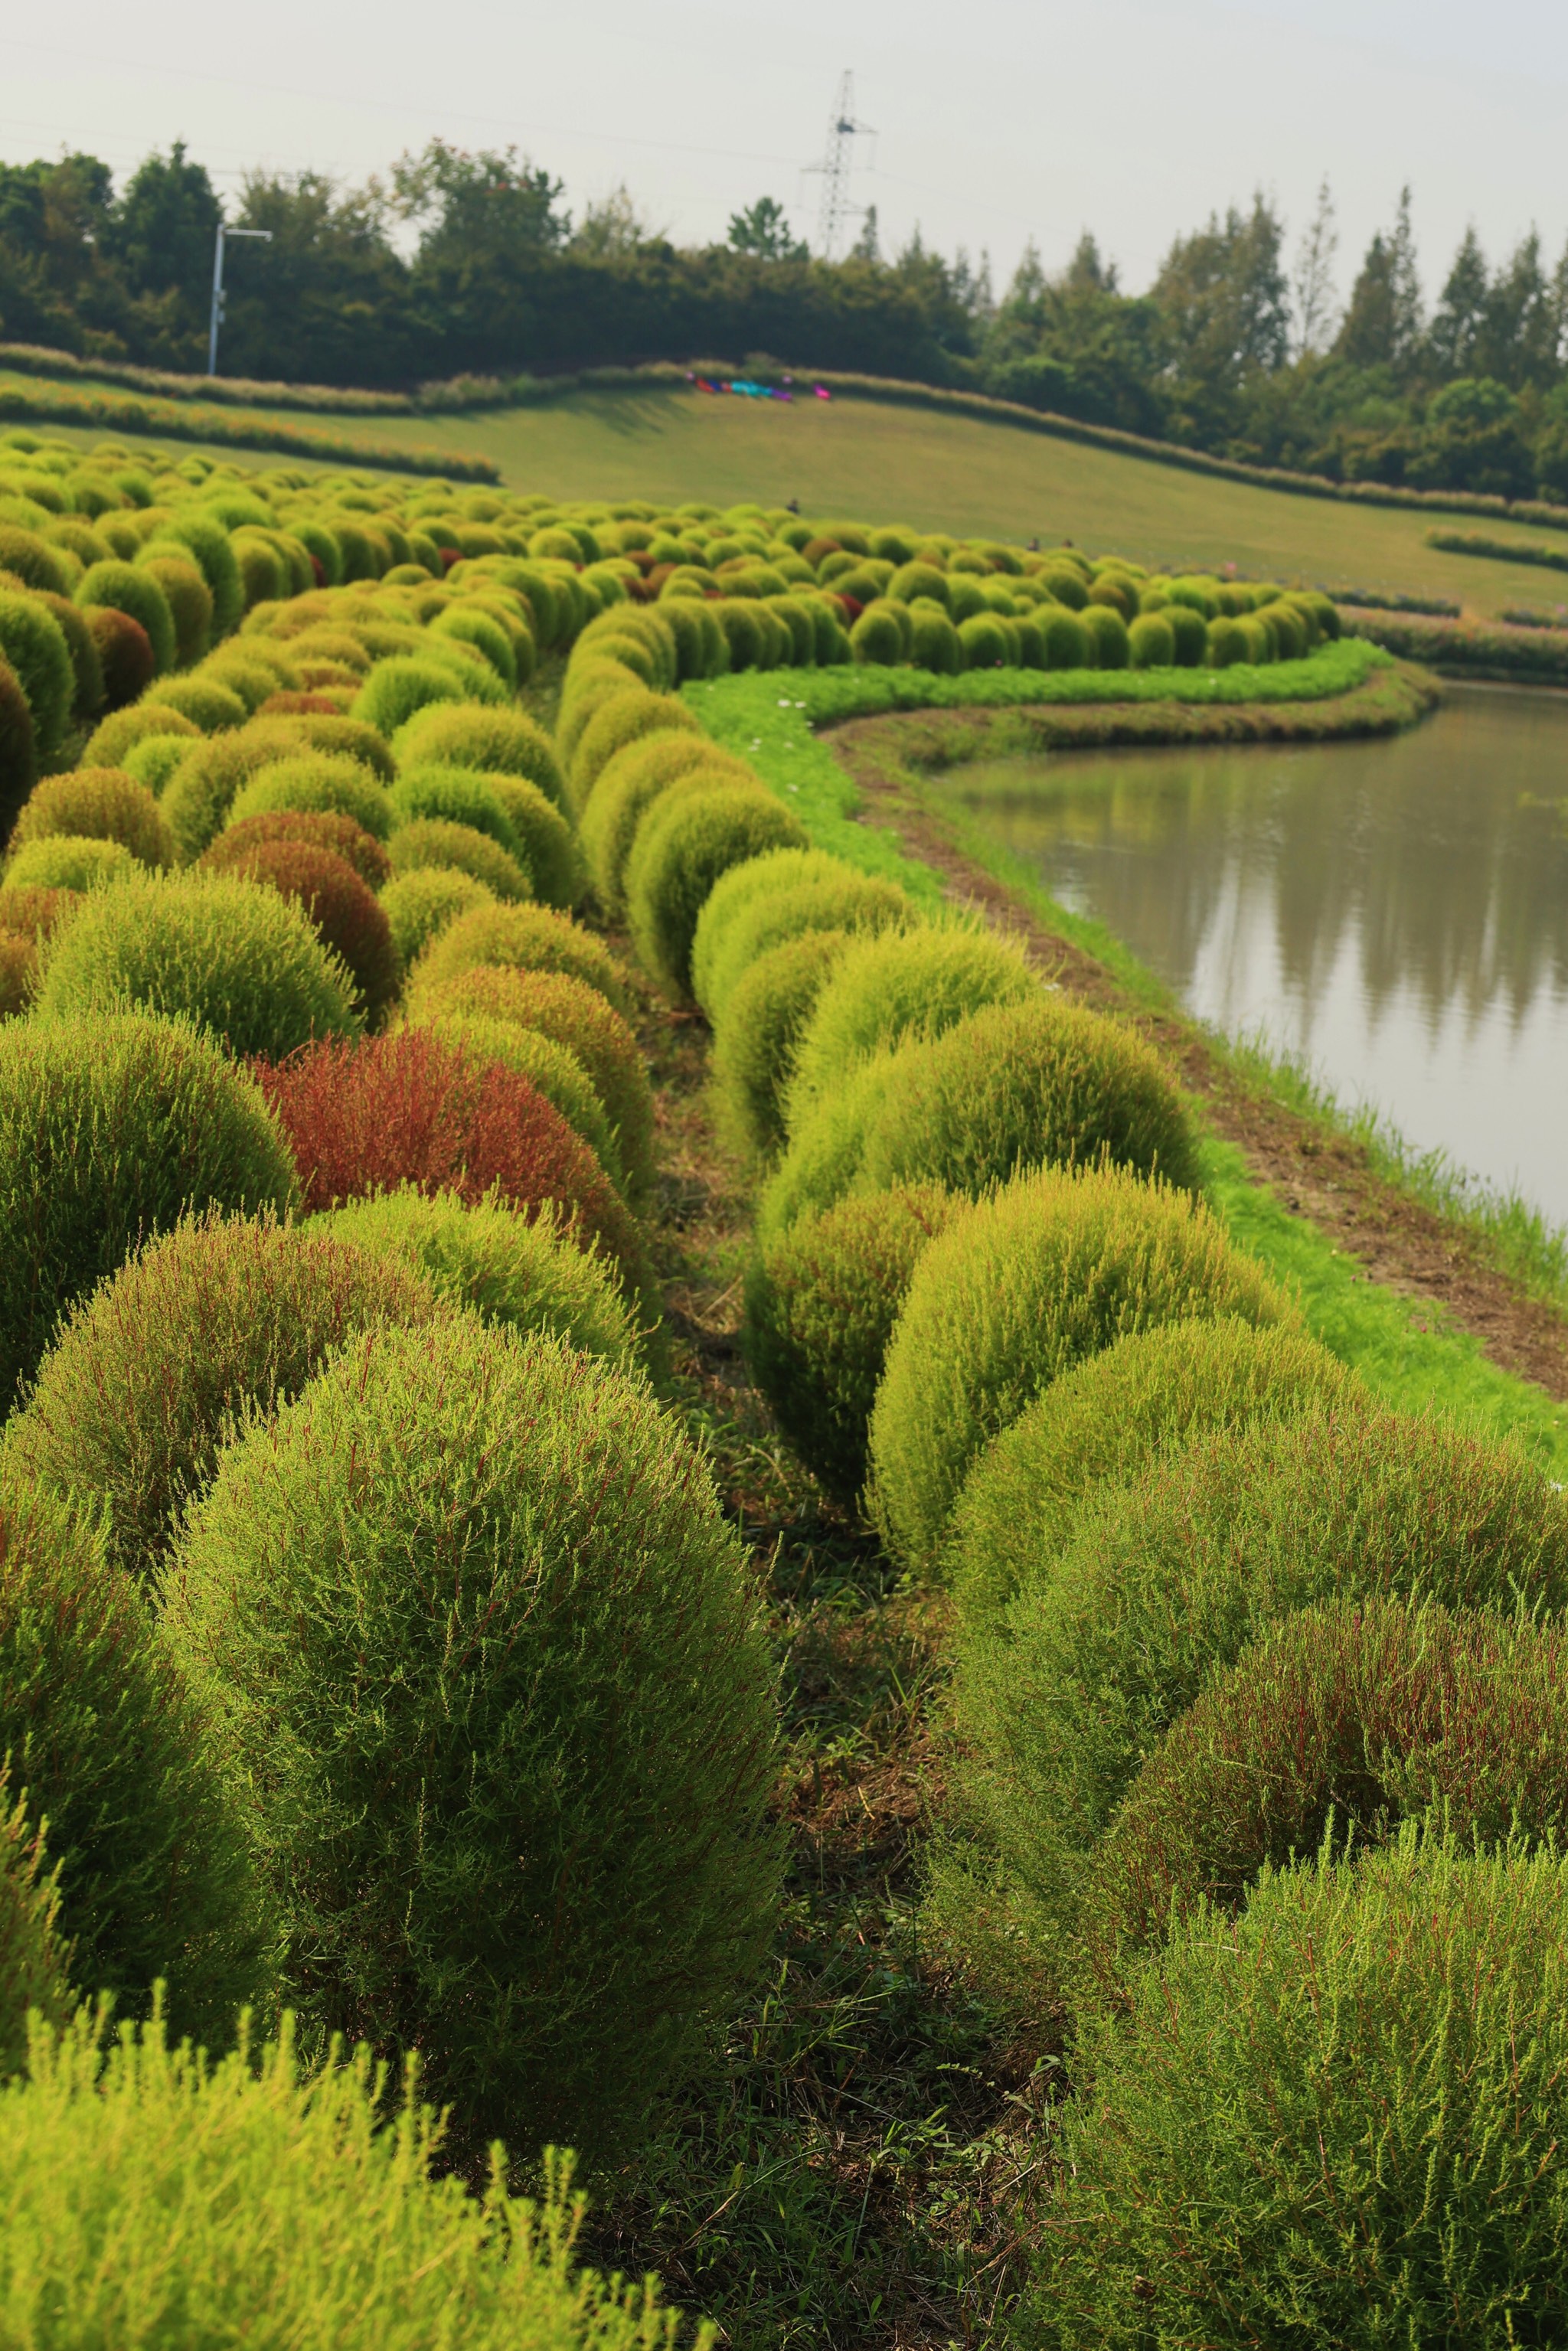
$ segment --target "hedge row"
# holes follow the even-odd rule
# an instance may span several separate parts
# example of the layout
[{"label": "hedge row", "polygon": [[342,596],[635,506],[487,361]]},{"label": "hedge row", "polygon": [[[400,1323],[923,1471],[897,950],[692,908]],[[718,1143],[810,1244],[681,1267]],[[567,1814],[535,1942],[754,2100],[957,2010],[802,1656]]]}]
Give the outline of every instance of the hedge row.
[{"label": "hedge row", "polygon": [[498,482],[501,471],[494,460],[479,455],[378,442],[266,415],[240,413],[224,406],[110,390],[98,384],[42,383],[0,375],[0,416],[30,423],[49,423],[160,436],[235,448],[289,452],[321,463],[384,468],[397,473],[451,476],[469,482]]}]

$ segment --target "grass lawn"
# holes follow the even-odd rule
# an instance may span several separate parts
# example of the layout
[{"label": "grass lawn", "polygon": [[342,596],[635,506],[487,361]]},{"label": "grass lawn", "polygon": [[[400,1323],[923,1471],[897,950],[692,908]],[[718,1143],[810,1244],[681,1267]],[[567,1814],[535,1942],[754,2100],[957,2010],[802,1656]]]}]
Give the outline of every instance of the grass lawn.
[{"label": "grass lawn", "polygon": [[[1093,552],[1118,552],[1152,564],[1236,565],[1246,574],[1448,597],[1477,614],[1494,619],[1505,605],[1542,600],[1540,569],[1442,552],[1425,545],[1426,532],[1444,517],[1416,510],[1363,508],[1218,479],[987,422],[861,401],[780,404],[651,388],[648,392],[575,395],[548,405],[466,415],[319,419],[322,426],[390,444],[490,455],[501,465],[506,487],[568,498],[800,502],[808,513],[903,521],[919,528],[1048,542],[1068,538]],[[1487,521],[1488,535],[1538,544],[1540,528]],[[207,453],[256,466],[296,460],[216,448]],[[73,430],[68,437],[89,443],[106,435]],[[181,455],[202,444],[162,443]]]}]

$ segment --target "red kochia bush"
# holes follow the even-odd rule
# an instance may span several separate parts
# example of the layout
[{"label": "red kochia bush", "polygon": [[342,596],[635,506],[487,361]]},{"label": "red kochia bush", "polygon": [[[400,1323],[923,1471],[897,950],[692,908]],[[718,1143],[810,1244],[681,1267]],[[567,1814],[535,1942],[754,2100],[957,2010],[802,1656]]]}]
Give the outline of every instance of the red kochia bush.
[{"label": "red kochia bush", "polygon": [[642,1280],[642,1253],[636,1228],[591,1151],[526,1078],[498,1062],[479,1063],[427,1030],[409,1030],[353,1044],[334,1040],[307,1047],[281,1064],[257,1064],[256,1075],[279,1119],[298,1170],[308,1211],[410,1185],[429,1195],[449,1190],[473,1205],[497,1189],[504,1200],[530,1217],[552,1203],[579,1245],[601,1244],[633,1290]]},{"label": "red kochia bush", "polygon": [[263,842],[293,841],[325,850],[344,860],[371,890],[379,892],[392,877],[392,863],[383,847],[351,817],[339,813],[278,810],[262,812],[230,824],[215,838],[196,862],[204,869],[226,872],[244,871],[255,848]]},{"label": "red kochia bush", "polygon": [[103,678],[105,709],[111,712],[136,701],[155,677],[157,664],[151,640],[142,626],[130,615],[110,607],[94,607],[87,617],[99,655]]},{"label": "red kochia bush", "polygon": [[352,977],[372,1026],[396,997],[400,979],[399,961],[386,914],[371,891],[345,859],[307,841],[258,841],[247,857],[231,868],[256,883],[271,887],[300,904],[324,945],[340,955]]}]

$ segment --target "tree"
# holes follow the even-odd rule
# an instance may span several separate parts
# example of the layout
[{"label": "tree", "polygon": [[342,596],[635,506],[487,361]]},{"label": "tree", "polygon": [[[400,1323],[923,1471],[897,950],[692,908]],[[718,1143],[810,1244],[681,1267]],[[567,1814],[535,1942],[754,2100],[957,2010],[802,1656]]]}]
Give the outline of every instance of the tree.
[{"label": "tree", "polygon": [[1325,348],[1331,337],[1335,303],[1333,266],[1338,246],[1337,224],[1330,183],[1325,175],[1320,185],[1314,214],[1300,242],[1292,284],[1297,321],[1296,354],[1299,358],[1314,355]]},{"label": "tree", "polygon": [[235,248],[235,266],[226,273],[225,367],[235,373],[349,384],[387,382],[409,370],[420,321],[410,314],[408,269],[390,244],[387,195],[373,180],[365,188],[341,190],[325,174],[305,172],[293,175],[252,173],[244,181],[238,225],[270,231],[271,243]]},{"label": "tree", "polygon": [[807,259],[807,244],[793,237],[783,204],[766,194],[747,207],[731,215],[727,238],[731,249],[769,261]]},{"label": "tree", "polygon": [[1213,215],[1206,228],[1174,243],[1151,291],[1166,329],[1168,374],[1187,434],[1221,439],[1239,430],[1249,381],[1284,369],[1291,349],[1290,296],[1281,259],[1283,231],[1277,214],[1260,192],[1247,215],[1231,207],[1223,222]]},{"label": "tree", "polygon": [[1446,280],[1432,318],[1428,344],[1433,369],[1444,381],[1473,373],[1486,327],[1490,287],[1487,265],[1472,224],[1466,231]]},{"label": "tree", "polygon": [[1358,368],[1385,367],[1404,379],[1412,373],[1422,351],[1422,305],[1411,217],[1411,192],[1407,186],[1402,191],[1393,231],[1375,234],[1352,293],[1342,329],[1334,347],[1336,354]]},{"label": "tree", "polygon": [[1488,291],[1478,355],[1480,371],[1514,388],[1548,385],[1559,372],[1558,340],[1559,330],[1555,292],[1542,267],[1539,234],[1532,231],[1520,243],[1506,269],[1499,270]]},{"label": "tree", "polygon": [[872,265],[880,265],[882,258],[879,242],[877,206],[873,204],[866,207],[860,234],[851,250],[850,258]]},{"label": "tree", "polygon": [[405,154],[392,169],[393,201],[401,216],[420,225],[419,263],[434,265],[455,263],[467,270],[507,266],[508,262],[561,249],[570,237],[570,216],[559,207],[565,185],[517,156],[517,151],[466,152],[436,139],[416,158]]},{"label": "tree", "polygon": [[166,157],[155,152],[141,162],[124,189],[106,231],[106,249],[119,264],[132,296],[161,295],[173,290],[199,315],[211,280],[215,234],[222,210],[205,167],[188,159],[183,142],[176,141]]}]

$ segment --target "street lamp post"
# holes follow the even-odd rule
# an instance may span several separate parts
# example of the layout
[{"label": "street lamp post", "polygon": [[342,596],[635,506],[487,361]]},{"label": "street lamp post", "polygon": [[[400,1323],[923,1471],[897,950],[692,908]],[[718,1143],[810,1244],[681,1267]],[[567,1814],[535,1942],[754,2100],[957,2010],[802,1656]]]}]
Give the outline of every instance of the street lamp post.
[{"label": "street lamp post", "polygon": [[209,342],[208,377],[215,377],[219,330],[225,305],[224,273],[225,237],[272,241],[272,232],[235,227],[231,228],[220,221],[216,232]]}]

